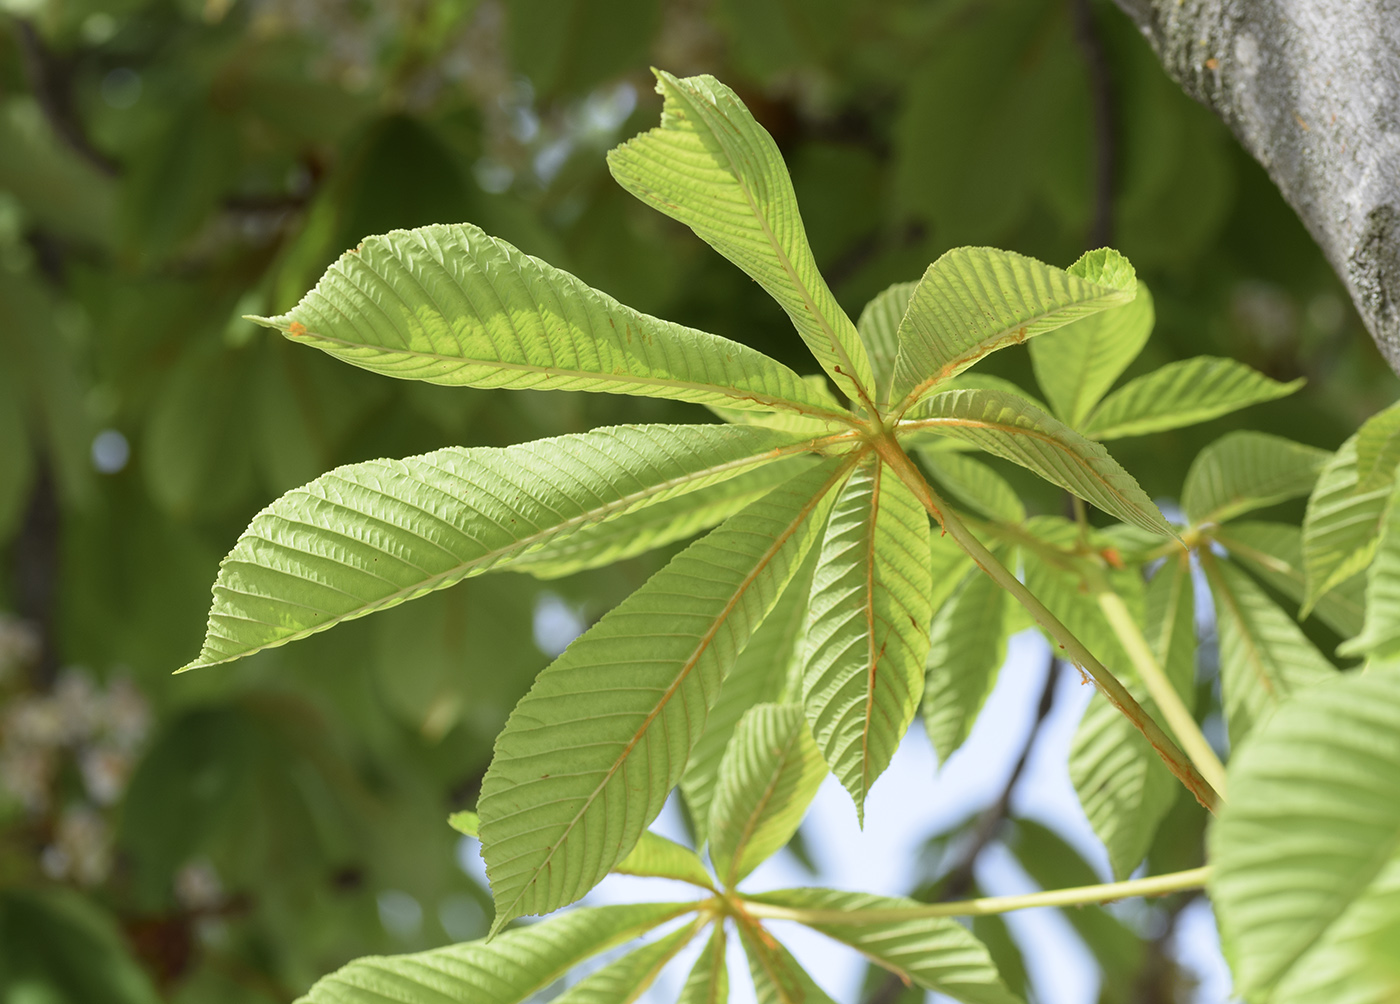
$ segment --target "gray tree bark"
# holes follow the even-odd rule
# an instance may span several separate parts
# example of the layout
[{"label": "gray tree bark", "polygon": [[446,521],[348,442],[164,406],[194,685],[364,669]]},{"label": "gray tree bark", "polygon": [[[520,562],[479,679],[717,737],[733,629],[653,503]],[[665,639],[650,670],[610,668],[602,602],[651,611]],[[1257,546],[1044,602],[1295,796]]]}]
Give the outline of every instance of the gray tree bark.
[{"label": "gray tree bark", "polygon": [[1116,0],[1148,38],[1168,73],[1192,96],[1224,119],[1246,149],[1263,165],[1333,265],[1391,368],[1400,374],[1400,0]]}]

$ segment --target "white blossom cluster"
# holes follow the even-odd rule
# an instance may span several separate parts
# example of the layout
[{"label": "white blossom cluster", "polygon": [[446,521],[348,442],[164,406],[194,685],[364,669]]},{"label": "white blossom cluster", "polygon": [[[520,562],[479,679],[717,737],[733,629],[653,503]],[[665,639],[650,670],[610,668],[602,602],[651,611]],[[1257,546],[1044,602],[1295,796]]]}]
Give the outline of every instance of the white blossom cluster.
[{"label": "white blossom cluster", "polygon": [[[147,702],[128,678],[116,677],[103,688],[83,668],[63,669],[47,692],[18,691],[0,705],[0,803],[9,802],[30,819],[52,817],[51,836],[39,859],[45,875],[90,886],[104,881],[111,868],[111,832],[103,811],[120,799],[150,727],[151,714]],[[6,639],[15,631],[12,622],[0,622],[0,671],[32,660],[35,651]],[[64,764],[72,763],[81,782],[80,793],[58,791]],[[6,663],[6,653],[16,650],[25,657]]]}]

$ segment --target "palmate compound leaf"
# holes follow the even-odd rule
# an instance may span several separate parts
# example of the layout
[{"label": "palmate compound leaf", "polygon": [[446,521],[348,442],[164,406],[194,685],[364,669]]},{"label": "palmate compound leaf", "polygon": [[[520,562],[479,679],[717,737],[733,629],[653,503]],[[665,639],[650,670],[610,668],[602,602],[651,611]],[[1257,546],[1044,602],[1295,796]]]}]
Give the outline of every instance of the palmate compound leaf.
[{"label": "palmate compound leaf", "polygon": [[1319,652],[1294,621],[1248,575],[1204,549],[1198,553],[1214,598],[1220,641],[1220,664],[1222,695],[1231,745],[1238,743],[1293,695],[1336,676],[1336,668]]},{"label": "palmate compound leaf", "polygon": [[373,461],[341,467],[284,496],[257,515],[220,567],[203,650],[185,669],[224,662],[297,639],[493,569],[535,551],[544,559],[550,543],[598,522],[702,488],[802,450],[790,434],[732,426],[655,426],[618,426],[503,448],[450,448],[399,461]]},{"label": "palmate compound leaf", "polygon": [[708,828],[711,860],[722,883],[731,890],[757,866],[785,845],[796,831],[828,769],[813,739],[800,704],[759,704],[748,711],[739,722],[722,761]]},{"label": "palmate compound leaf", "polygon": [[[1323,467],[1308,502],[1302,529],[1306,588],[1303,612],[1309,612],[1321,596],[1370,564],[1377,545],[1381,517],[1390,495],[1394,472],[1377,467],[1364,485],[1359,479],[1358,444],[1361,434],[1367,431],[1368,422],[1358,433],[1347,440]],[[1370,421],[1387,422],[1384,412]]]},{"label": "palmate compound leaf", "polygon": [[781,408],[841,421],[795,372],[759,352],[733,341],[636,312],[571,276],[467,224],[430,226],[366,238],[360,247],[343,255],[291,312],[257,321],[354,365],[389,376],[450,386],[610,392],[758,410]]},{"label": "palmate compound leaf", "polygon": [[[1237,520],[1213,530],[1212,538],[1228,550],[1230,558],[1296,603],[1301,603],[1304,593],[1303,553],[1300,528],[1292,524]],[[1363,631],[1365,609],[1365,577],[1358,573],[1319,598],[1312,612],[1342,638],[1349,638]]]},{"label": "palmate compound leaf", "polygon": [[777,600],[825,523],[837,484],[849,475],[849,462],[833,458],[773,490],[676,556],[657,574],[581,636],[541,674],[512,713],[497,741],[478,804],[483,854],[497,907],[493,933],[517,916],[550,911],[579,899],[630,851],[677,781],[735,659]]},{"label": "palmate compound leaf", "polygon": [[933,617],[922,705],[922,715],[926,733],[943,765],[967,738],[1005,660],[1007,649],[1006,593],[982,571],[974,568],[964,576],[961,586]]},{"label": "palmate compound leaf", "polygon": [[445,1001],[471,1001],[475,1004],[518,1004],[554,982],[583,960],[629,941],[662,924],[695,909],[693,904],[660,903],[580,908],[538,923],[510,930],[491,941],[474,941],[407,955],[359,958],[317,982],[299,1004],[441,1004]]},{"label": "palmate compound leaf", "polygon": [[909,899],[813,888],[778,891],[752,897],[756,902],[797,910],[823,912],[822,920],[801,920],[809,927],[857,950],[874,962],[925,989],[944,994],[966,1004],[1016,1004],[1019,999],[1003,983],[985,947],[962,924],[951,918],[918,917],[905,911],[917,911],[921,904]]},{"label": "palmate compound leaf", "polygon": [[[1095,693],[1074,736],[1069,759],[1070,775],[1085,814],[1107,850],[1115,879],[1125,879],[1136,869],[1148,852],[1159,825],[1180,792],[1179,785],[1135,727],[1100,694]],[[1194,602],[1189,557],[1184,553],[1168,558],[1149,583],[1145,593],[1144,632],[1153,654],[1189,710],[1194,703],[1196,641],[1194,623]],[[1126,684],[1150,715],[1158,713],[1140,683],[1129,677]]]},{"label": "palmate compound leaf", "polygon": [[[649,830],[643,832],[631,852],[611,870],[614,873],[645,877],[657,877],[683,881],[707,889],[713,889],[713,883],[700,858],[694,851]],[[479,838],[480,819],[477,813],[463,810],[449,816],[449,824],[460,833]]]},{"label": "palmate compound leaf", "polygon": [[1084,435],[1097,440],[1108,440],[1152,433],[1200,423],[1243,408],[1293,394],[1304,384],[1302,379],[1284,383],[1273,380],[1235,360],[1203,356],[1171,363],[1129,382],[1102,401],[1081,427]]},{"label": "palmate compound leaf", "polygon": [[812,586],[802,680],[803,700],[817,745],[861,813],[871,785],[887,766],[918,708],[929,641],[931,574],[930,532],[927,514],[911,491],[873,452],[860,464],[839,493],[826,528]]},{"label": "palmate compound leaf", "polygon": [[1358,636],[1344,643],[1337,651],[1345,656],[1373,655],[1387,657],[1395,654],[1396,641],[1400,641],[1400,500],[1400,489],[1393,489],[1382,519],[1377,553],[1366,573],[1365,615],[1364,628]]},{"label": "palmate compound leaf", "polygon": [[940,393],[920,403],[908,420],[899,424],[899,433],[927,431],[962,440],[982,450],[1013,461],[1123,521],[1166,536],[1173,536],[1172,528],[1135,480],[1098,443],[1093,443],[1015,394],[992,390],[957,390]]},{"label": "palmate compound leaf", "polygon": [[1148,288],[1139,281],[1136,297],[1129,302],[1083,318],[1033,340],[1028,347],[1037,382],[1051,404],[1057,417],[1071,427],[1078,428],[1146,344],[1155,320],[1154,304]]},{"label": "palmate compound leaf", "polygon": [[988,353],[1062,326],[1103,309],[1131,302],[1137,286],[1133,268],[1119,253],[1106,249],[1088,252],[1066,271],[1017,254],[989,248],[957,248],[948,252],[930,266],[916,288],[899,331],[900,346],[891,393],[899,415],[942,382],[952,378]]},{"label": "palmate compound leaf", "polygon": [[721,923],[713,925],[711,937],[693,967],[683,987],[677,1004],[727,1004],[729,997],[729,984],[726,952],[727,942],[725,926]]},{"label": "palmate compound leaf", "polygon": [[787,313],[810,350],[843,392],[857,402],[873,390],[871,364],[854,325],[835,299],[815,263],[800,216],[792,184],[777,145],[730,88],[708,75],[680,78],[658,70],[657,90],[664,98],[661,125],[611,150],[607,164],[618,183],[644,202],[684,224],[763,286]]},{"label": "palmate compound leaf", "polygon": [[814,547],[767,617],[737,659],[693,749],[679,784],[690,812],[697,846],[708,840],[711,808],[726,750],[743,715],[756,704],[778,702],[786,692],[799,663],[805,637],[808,595],[819,549]]},{"label": "palmate compound leaf", "polygon": [[1189,521],[1196,526],[1208,523],[1223,523],[1247,512],[1309,494],[1316,483],[1319,473],[1331,454],[1326,451],[1267,433],[1252,431],[1237,431],[1222,436],[1199,453],[1188,471],[1182,493],[1182,506]]},{"label": "palmate compound leaf", "polygon": [[[1400,919],[1400,900],[1395,873],[1400,853],[1400,673],[1392,667],[1338,676],[1308,692],[1307,699],[1286,703],[1231,760],[1228,773],[1231,798],[1208,835],[1213,872],[1209,886],[1239,994],[1250,1001],[1389,1002],[1400,987],[1389,986],[1389,994],[1357,994],[1364,979],[1352,944],[1361,920],[1374,929]],[[1337,994],[1330,997],[1307,984],[1331,980]]]},{"label": "palmate compound leaf", "polygon": [[857,331],[869,354],[873,373],[876,403],[882,405],[888,402],[899,347],[898,330],[918,282],[905,282],[891,285],[868,302],[857,321]]}]

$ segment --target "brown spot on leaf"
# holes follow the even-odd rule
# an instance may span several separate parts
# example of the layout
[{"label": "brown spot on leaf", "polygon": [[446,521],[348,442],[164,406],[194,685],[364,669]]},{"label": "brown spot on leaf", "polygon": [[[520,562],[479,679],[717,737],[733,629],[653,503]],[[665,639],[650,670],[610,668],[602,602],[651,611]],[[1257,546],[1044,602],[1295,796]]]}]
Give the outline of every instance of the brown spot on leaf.
[{"label": "brown spot on leaf", "polygon": [[307,335],[307,330],[304,325],[297,321],[293,321],[289,324],[287,333],[293,337],[300,337]]}]

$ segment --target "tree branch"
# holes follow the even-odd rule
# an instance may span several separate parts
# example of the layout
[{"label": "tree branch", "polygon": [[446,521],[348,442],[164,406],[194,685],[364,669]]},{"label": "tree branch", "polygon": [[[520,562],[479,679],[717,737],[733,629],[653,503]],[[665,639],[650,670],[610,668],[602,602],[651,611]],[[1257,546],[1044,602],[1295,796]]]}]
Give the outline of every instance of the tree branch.
[{"label": "tree branch", "polygon": [[1191,96],[1215,112],[1264,168],[1315,239],[1341,279],[1390,367],[1400,373],[1400,0],[1360,3],[1334,0],[1116,0],[1150,41],[1169,75]]}]

